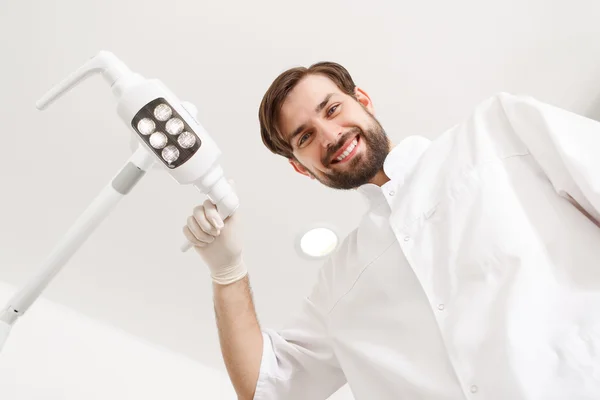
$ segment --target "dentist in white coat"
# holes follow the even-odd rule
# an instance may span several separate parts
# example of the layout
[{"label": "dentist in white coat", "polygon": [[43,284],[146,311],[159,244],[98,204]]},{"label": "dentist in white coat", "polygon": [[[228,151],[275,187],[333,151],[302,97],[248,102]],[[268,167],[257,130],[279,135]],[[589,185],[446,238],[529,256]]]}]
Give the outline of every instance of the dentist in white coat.
[{"label": "dentist in white coat", "polygon": [[479,104],[466,120],[443,133],[434,141],[411,135],[394,146],[377,120],[370,96],[355,84],[345,67],[327,62],[286,71],[275,80],[263,98],[259,114],[263,141],[270,150],[288,159],[294,170],[332,188],[358,191],[370,202],[370,209],[333,255],[324,263],[313,289],[286,328],[278,331],[259,326],[254,308],[242,248],[238,214],[223,222],[210,202],[196,208],[183,230],[209,268],[214,284],[214,299],[223,356],[233,385],[240,399],[324,400],[347,382],[357,400],[484,400],[600,400],[600,123],[524,96],[500,93]]}]

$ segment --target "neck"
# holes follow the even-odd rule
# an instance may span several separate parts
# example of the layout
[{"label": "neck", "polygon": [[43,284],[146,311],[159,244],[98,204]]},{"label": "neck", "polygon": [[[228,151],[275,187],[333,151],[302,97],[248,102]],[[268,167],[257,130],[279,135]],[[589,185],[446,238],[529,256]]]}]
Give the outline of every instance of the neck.
[{"label": "neck", "polygon": [[380,187],[391,179],[385,174],[383,170],[380,170],[370,181],[370,183],[380,186]]},{"label": "neck", "polygon": [[[370,183],[380,186],[380,187],[387,182],[391,180],[390,179],[385,173],[383,169],[382,169],[371,179]],[[388,139],[388,153],[393,149],[395,145],[392,141]]]}]

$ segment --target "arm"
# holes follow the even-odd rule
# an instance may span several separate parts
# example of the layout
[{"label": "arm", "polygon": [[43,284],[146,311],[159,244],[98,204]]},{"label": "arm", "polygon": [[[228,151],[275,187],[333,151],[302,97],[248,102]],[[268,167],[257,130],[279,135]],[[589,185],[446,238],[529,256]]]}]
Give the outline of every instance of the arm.
[{"label": "arm", "polygon": [[557,193],[576,203],[579,209],[595,222],[600,225],[600,123],[596,121],[541,102],[527,96],[514,96],[503,93],[498,95],[506,116],[516,135],[521,139],[553,185]]},{"label": "arm", "polygon": [[240,399],[268,400],[273,399],[300,400],[324,400],[345,383],[345,377],[339,366],[329,341],[326,318],[313,301],[318,302],[327,285],[317,285],[310,298],[306,298],[301,309],[287,327],[277,332],[270,330],[260,330],[253,304],[246,268],[242,256],[238,211],[223,223],[213,205],[208,201],[202,206],[196,207],[183,232],[209,268],[213,279],[215,308],[222,352],[230,378]]},{"label": "arm", "polygon": [[247,276],[242,280],[229,285],[214,284],[215,307],[222,353],[231,380],[240,400],[264,400],[271,399],[302,400],[306,399],[317,400],[326,399],[344,384],[346,380],[330,347],[320,314],[310,299],[305,299],[302,309],[288,325],[280,331],[268,330],[260,331],[255,312]]},{"label": "arm", "polygon": [[273,330],[260,330],[255,313],[247,277],[239,282],[225,286],[215,284],[215,306],[222,352],[229,375],[240,400],[276,400],[280,399],[293,400],[325,400],[347,381],[339,366],[330,346],[317,310],[309,299],[305,299],[303,308],[285,328],[277,332]]},{"label": "arm", "polygon": [[232,383],[240,400],[253,399],[258,379],[263,349],[263,337],[257,319],[252,298],[248,277],[247,276],[241,280],[228,285],[213,284],[216,318],[223,358]]},{"label": "arm", "polygon": [[316,292],[323,290],[317,285],[311,296],[304,299],[300,311],[281,329],[276,331],[269,329],[263,330],[263,353],[259,377],[254,400],[277,400],[281,399],[292,400],[325,400],[346,383],[346,379],[331,345],[326,325],[325,317],[314,303]]}]

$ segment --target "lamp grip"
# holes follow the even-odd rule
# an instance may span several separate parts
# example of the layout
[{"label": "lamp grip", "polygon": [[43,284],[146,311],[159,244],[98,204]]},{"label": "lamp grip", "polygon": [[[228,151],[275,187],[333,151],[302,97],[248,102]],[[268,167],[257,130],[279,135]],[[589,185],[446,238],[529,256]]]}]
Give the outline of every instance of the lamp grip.
[{"label": "lamp grip", "polygon": [[[224,221],[229,217],[235,213],[239,206],[239,200],[234,190],[232,190],[220,200],[216,202],[209,197],[209,198],[215,205],[219,214]],[[186,240],[186,241],[180,248],[181,252],[186,252],[193,247],[192,243]]]}]

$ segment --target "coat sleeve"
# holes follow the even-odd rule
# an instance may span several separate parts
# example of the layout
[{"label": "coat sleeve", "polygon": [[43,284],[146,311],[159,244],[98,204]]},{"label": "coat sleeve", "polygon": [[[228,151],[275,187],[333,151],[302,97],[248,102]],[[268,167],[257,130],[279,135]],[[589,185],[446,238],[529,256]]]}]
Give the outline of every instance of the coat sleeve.
[{"label": "coat sleeve", "polygon": [[585,117],[551,105],[543,103],[529,96],[517,96],[505,93],[497,94],[507,118],[515,133],[523,142],[551,182],[557,193],[577,203],[580,209],[600,225],[600,122]]},{"label": "coat sleeve", "polygon": [[325,315],[314,303],[309,295],[303,302],[301,309],[285,328],[278,331],[263,328],[263,353],[259,375],[254,400],[302,400],[306,399],[317,400],[325,400],[346,383],[346,378],[338,363],[330,342]]}]

